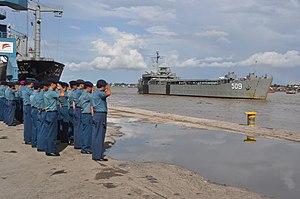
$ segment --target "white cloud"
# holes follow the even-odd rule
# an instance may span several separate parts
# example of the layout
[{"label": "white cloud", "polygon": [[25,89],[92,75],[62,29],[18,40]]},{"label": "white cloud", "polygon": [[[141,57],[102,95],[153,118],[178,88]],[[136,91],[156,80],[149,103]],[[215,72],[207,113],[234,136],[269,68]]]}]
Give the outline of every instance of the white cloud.
[{"label": "white cloud", "polygon": [[194,35],[200,38],[207,39],[214,39],[219,42],[224,43],[230,43],[230,40],[228,39],[229,35],[229,33],[223,31],[211,30],[210,31],[198,32],[194,33]]},{"label": "white cloud", "polygon": [[196,32],[195,35],[199,37],[215,38],[223,37],[227,37],[230,35],[226,32],[222,31],[211,30],[211,31],[200,32]]},{"label": "white cloud", "polygon": [[[176,16],[175,11],[171,9],[165,8],[153,3],[152,5],[136,5],[125,2],[120,2],[116,4],[112,2],[105,2],[90,0],[86,0],[84,1],[74,1],[70,2],[71,8],[76,11],[75,15],[70,16],[73,18],[77,18],[89,20],[92,18],[107,17],[116,17],[126,19],[131,19],[127,24],[143,25],[143,23],[152,22],[163,22],[175,20]],[[84,15],[80,15],[76,14],[77,13],[84,13]],[[88,10],[88,12],[85,11]]]},{"label": "white cloud", "polygon": [[279,53],[275,52],[265,52],[257,53],[251,56],[247,59],[240,62],[239,61],[239,65],[244,66],[254,65],[254,64],[267,66],[284,68],[285,67],[296,67],[300,65],[300,52],[295,50],[290,50],[292,51],[288,51],[284,54]]},{"label": "white cloud", "polygon": [[154,26],[147,29],[147,31],[151,33],[158,34],[156,35],[169,36],[176,36],[176,33],[169,31],[166,27],[162,26]]},{"label": "white cloud", "polygon": [[130,34],[131,33],[120,32],[117,28],[113,27],[107,27],[102,29],[103,32],[108,35],[115,41],[111,44],[101,39],[91,42],[93,47],[93,51],[97,52],[98,56],[91,61],[84,61],[80,63],[67,63],[66,67],[71,70],[88,69],[99,69],[103,70],[124,69],[135,70],[147,68],[143,58],[143,57],[138,50],[141,46],[142,41],[138,35]]},{"label": "white cloud", "polygon": [[232,58],[214,57],[207,57],[202,59],[192,58],[188,59],[184,61],[177,66],[181,67],[231,67],[236,66],[236,63],[231,61],[228,61]]},{"label": "white cloud", "polygon": [[[208,57],[200,59],[194,58],[190,58],[185,60],[181,63],[177,60],[177,66],[180,67],[223,67],[246,66],[253,66],[253,65],[274,67],[281,68],[296,67],[300,65],[300,52],[295,50],[291,50],[283,54],[275,52],[267,52],[257,53],[252,55],[247,59],[240,61],[232,61],[232,57]],[[177,58],[178,59],[179,55]]]}]

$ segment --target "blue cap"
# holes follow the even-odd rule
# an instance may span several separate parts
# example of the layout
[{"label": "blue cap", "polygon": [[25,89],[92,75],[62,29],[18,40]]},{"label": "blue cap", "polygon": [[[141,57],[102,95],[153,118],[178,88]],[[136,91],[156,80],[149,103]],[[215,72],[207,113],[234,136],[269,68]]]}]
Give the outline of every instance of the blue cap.
[{"label": "blue cap", "polygon": [[70,86],[78,85],[77,84],[77,82],[73,80],[74,81],[71,81],[69,82]]},{"label": "blue cap", "polygon": [[35,90],[41,87],[41,83],[37,81],[35,82],[34,83],[34,88]]},{"label": "blue cap", "polygon": [[14,82],[13,82],[8,82],[7,85],[11,87],[16,85],[15,84]]},{"label": "blue cap", "polygon": [[49,78],[48,80],[50,83],[57,84],[59,81],[53,78]]},{"label": "blue cap", "polygon": [[69,85],[69,84],[65,82],[61,82],[61,86],[64,87],[68,87]]},{"label": "blue cap", "polygon": [[83,84],[87,87],[93,87],[93,83],[89,81],[87,81]]},{"label": "blue cap", "polygon": [[80,84],[85,84],[85,81],[81,79],[79,79],[76,81],[78,86]]},{"label": "blue cap", "polygon": [[43,86],[50,86],[50,82],[48,81],[42,81],[41,84]]},{"label": "blue cap", "polygon": [[97,88],[105,87],[108,83],[104,80],[102,79],[101,79],[97,81]]}]

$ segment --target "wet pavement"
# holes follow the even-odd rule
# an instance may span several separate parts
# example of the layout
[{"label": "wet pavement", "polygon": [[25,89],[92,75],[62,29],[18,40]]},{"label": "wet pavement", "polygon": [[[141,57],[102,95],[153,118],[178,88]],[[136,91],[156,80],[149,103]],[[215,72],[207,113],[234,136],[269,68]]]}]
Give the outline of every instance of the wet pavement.
[{"label": "wet pavement", "polygon": [[162,162],[174,164],[193,170],[206,178],[212,182],[245,188],[258,193],[281,198],[290,199],[298,199],[300,196],[300,160],[299,156],[300,152],[300,144],[256,137],[256,142],[248,143],[244,142],[246,136],[238,134],[174,126],[166,125],[145,123],[136,119],[117,119],[111,118],[114,125],[120,127],[120,131],[126,134],[122,138],[116,138],[117,142],[109,151],[109,155],[114,158],[126,160],[133,160],[143,162]]}]

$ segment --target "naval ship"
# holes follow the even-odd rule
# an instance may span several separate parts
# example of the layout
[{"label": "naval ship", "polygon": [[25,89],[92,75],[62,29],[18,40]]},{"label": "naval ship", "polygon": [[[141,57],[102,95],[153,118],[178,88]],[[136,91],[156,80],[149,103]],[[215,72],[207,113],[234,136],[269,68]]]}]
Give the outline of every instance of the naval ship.
[{"label": "naval ship", "polygon": [[246,99],[257,99],[262,100],[266,99],[268,92],[270,86],[273,78],[266,75],[259,78],[255,73],[249,73],[246,77],[238,78],[234,72],[230,72],[223,77],[215,80],[199,79],[182,79],[175,74],[171,72],[171,67],[165,64],[159,64],[159,59],[161,58],[157,50],[155,59],[156,71],[145,72],[142,76],[138,81],[138,94],[154,94],[165,95],[188,96],[223,98]]},{"label": "naval ship", "polygon": [[[16,38],[16,43],[18,75],[18,80],[24,80],[28,78],[32,78],[36,79],[40,81],[47,80],[50,78],[54,79],[59,80],[64,68],[64,64],[53,60],[55,59],[41,57],[41,13],[46,12],[51,12],[55,14],[55,17],[61,17],[63,10],[56,8],[50,8],[37,2],[29,2],[25,1],[29,8],[21,9],[27,11],[32,11],[35,17],[33,22],[31,23],[34,28],[34,48],[28,48],[28,36],[21,33],[12,29],[11,26],[0,24],[0,38]],[[9,79],[7,73],[7,63],[2,56],[0,60],[0,76],[1,80]],[[19,7],[9,1],[1,1],[0,6],[8,6],[16,10],[19,10]],[[4,20],[6,17],[2,15]]]}]

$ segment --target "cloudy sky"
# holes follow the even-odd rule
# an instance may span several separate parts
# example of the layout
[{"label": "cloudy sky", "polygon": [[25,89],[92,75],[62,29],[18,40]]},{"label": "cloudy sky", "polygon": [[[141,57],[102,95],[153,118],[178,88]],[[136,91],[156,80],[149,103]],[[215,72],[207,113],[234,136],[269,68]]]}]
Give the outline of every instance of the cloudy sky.
[{"label": "cloudy sky", "polygon": [[[44,13],[42,21],[42,36],[43,42],[42,54],[47,57],[52,57],[66,64],[62,79],[66,81],[79,78],[94,81],[100,78],[104,78],[111,82],[122,82],[135,83],[144,71],[151,69],[151,58],[158,49],[167,64],[172,66],[173,70],[180,77],[189,78],[214,79],[224,75],[230,71],[236,72],[240,78],[251,72],[255,72],[260,75],[268,74],[274,76],[274,83],[288,84],[293,83],[300,83],[300,0],[187,0],[183,1],[175,0],[112,0],[108,1],[100,0],[39,0],[42,4],[54,7],[62,7],[64,11],[62,18],[56,18],[50,13]],[[22,13],[11,13],[6,21],[14,25],[15,29],[31,34],[32,27],[26,28],[26,15]]]}]

